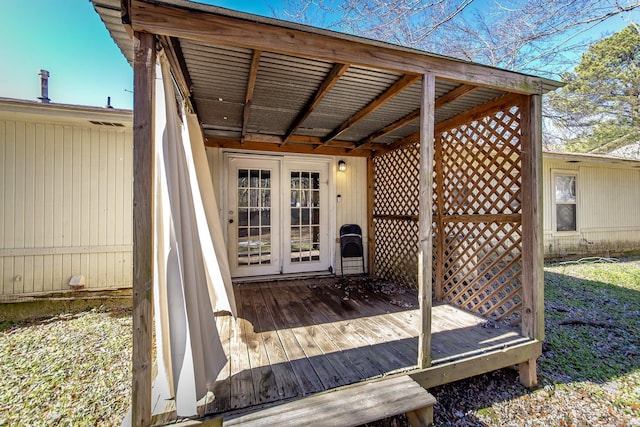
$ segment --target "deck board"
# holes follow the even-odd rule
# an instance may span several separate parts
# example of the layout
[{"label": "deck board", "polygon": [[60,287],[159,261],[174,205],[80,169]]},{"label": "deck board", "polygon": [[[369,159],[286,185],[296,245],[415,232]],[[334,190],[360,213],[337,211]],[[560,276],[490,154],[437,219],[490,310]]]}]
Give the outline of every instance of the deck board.
[{"label": "deck board", "polygon": [[[213,388],[215,398],[207,405],[206,413],[218,414],[267,405],[277,401],[285,401],[392,373],[409,372],[416,370],[420,318],[416,293],[412,290],[386,291],[375,286],[359,287],[357,279],[320,278],[244,284],[235,285],[236,302],[239,309],[238,318],[223,315],[217,317],[220,336],[230,361],[220,374]],[[432,355],[434,365],[449,362],[464,355],[474,354],[525,341],[517,329],[504,324],[487,326],[485,319],[451,306],[441,304],[433,306],[432,321]]]}]

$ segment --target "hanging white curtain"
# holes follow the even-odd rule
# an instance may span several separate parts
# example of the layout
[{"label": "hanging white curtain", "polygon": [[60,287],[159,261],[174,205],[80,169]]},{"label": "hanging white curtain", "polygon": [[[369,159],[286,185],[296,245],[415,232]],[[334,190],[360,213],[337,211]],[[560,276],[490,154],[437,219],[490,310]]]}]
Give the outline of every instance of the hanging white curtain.
[{"label": "hanging white curtain", "polygon": [[166,58],[161,52],[157,57],[160,64],[156,86],[156,141],[155,230],[154,313],[158,372],[153,389],[154,407],[163,410],[167,399],[174,399],[178,416],[192,416],[197,414],[197,401],[205,397],[227,360],[219,338],[213,311],[224,310],[236,313],[226,249],[221,233],[222,229],[201,133],[195,116],[179,117],[173,83]]}]

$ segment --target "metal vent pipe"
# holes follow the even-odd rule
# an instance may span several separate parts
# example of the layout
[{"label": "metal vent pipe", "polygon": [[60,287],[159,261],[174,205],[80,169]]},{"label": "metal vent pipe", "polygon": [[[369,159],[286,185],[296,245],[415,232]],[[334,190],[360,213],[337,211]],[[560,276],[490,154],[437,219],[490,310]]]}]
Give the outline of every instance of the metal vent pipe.
[{"label": "metal vent pipe", "polygon": [[39,99],[41,103],[49,103],[50,101],[49,97],[48,96],[48,80],[50,75],[49,71],[41,69],[39,73],[38,74],[41,78],[41,96],[37,98]]}]

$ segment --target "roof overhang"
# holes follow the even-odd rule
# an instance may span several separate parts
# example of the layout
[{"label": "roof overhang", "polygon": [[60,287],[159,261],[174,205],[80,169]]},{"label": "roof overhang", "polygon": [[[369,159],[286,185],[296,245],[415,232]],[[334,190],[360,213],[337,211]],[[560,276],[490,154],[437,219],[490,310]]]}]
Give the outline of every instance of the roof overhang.
[{"label": "roof overhang", "polygon": [[640,160],[626,159],[612,156],[588,154],[584,153],[575,153],[553,152],[548,151],[543,153],[543,159],[557,160],[572,163],[592,164],[613,166],[622,167],[640,168]]},{"label": "roof overhang", "polygon": [[35,101],[7,98],[0,98],[0,116],[8,117],[6,116],[25,118],[32,120],[59,123],[81,123],[118,128],[131,128],[133,120],[131,110],[56,103],[42,103]]},{"label": "roof overhang", "polygon": [[147,1],[133,0],[93,0],[94,5],[113,38],[129,61],[133,64],[133,32],[148,32],[156,35],[170,62],[176,84],[198,116],[208,145],[275,151],[293,151],[325,154],[370,156],[374,151],[384,151],[419,133],[419,113],[422,103],[422,75],[435,75],[435,124],[444,123],[464,113],[511,94],[541,94],[560,87],[558,82],[480,65],[363,38],[180,0]]}]

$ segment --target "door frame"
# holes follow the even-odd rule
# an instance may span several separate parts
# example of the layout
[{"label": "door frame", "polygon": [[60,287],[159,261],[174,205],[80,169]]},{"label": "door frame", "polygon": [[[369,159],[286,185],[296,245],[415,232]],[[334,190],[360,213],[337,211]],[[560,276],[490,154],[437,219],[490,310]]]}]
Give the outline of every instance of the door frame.
[{"label": "door frame", "polygon": [[[259,159],[278,160],[280,164],[280,192],[284,193],[283,187],[284,163],[290,161],[303,163],[307,162],[326,163],[327,167],[327,197],[328,233],[327,244],[329,249],[328,256],[328,271],[335,273],[336,269],[335,263],[336,251],[335,237],[336,233],[336,189],[335,176],[337,169],[337,161],[334,156],[318,155],[313,156],[293,154],[275,154],[271,152],[233,150],[234,149],[220,149],[218,161],[218,177],[220,198],[219,202],[221,219],[224,225],[222,230],[228,253],[229,252],[230,238],[228,231],[228,223],[230,218],[229,193],[229,162],[230,158],[250,159],[254,160]],[[280,246],[284,249],[284,239],[281,238]],[[290,274],[303,274],[307,272],[294,273]],[[284,232],[281,232],[281,237],[284,237]],[[253,277],[251,276],[236,276],[240,277]],[[285,251],[281,249],[283,256]],[[234,262],[230,258],[229,263]]]}]

